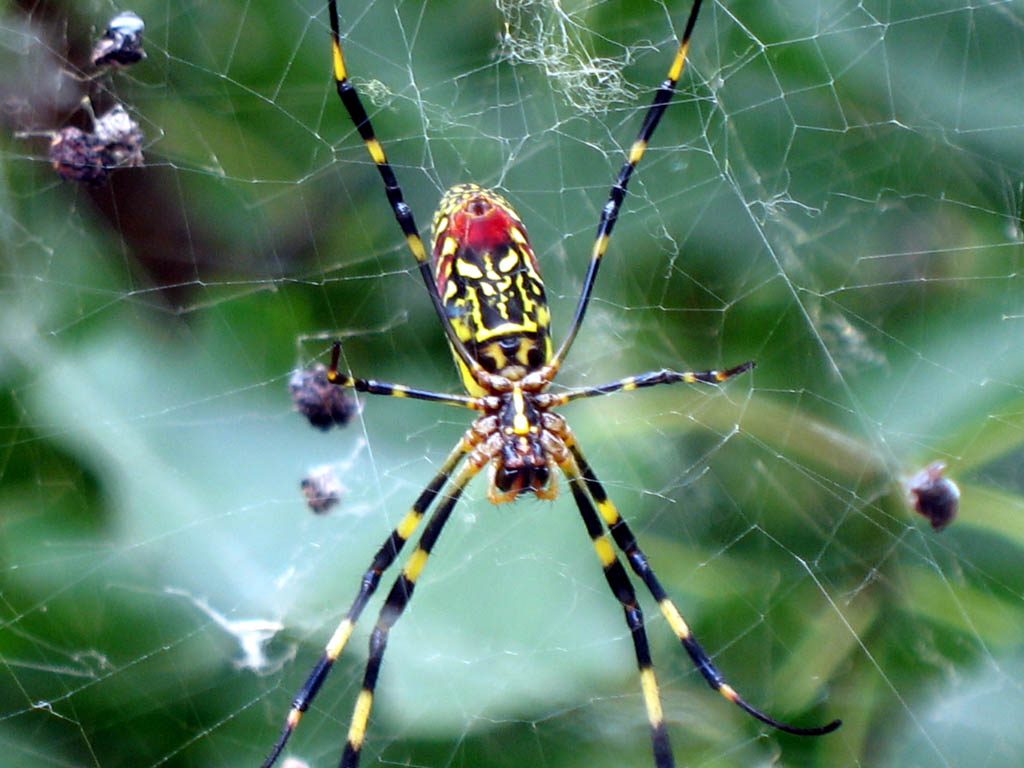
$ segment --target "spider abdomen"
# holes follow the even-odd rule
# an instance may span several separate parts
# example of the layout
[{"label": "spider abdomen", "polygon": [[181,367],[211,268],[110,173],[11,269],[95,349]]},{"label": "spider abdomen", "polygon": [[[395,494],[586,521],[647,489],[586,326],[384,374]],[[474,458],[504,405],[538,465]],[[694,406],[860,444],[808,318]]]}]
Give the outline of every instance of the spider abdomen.
[{"label": "spider abdomen", "polygon": [[[433,259],[435,278],[446,311],[456,333],[471,355],[485,370],[515,381],[547,364],[552,354],[549,332],[550,315],[536,258],[520,218],[508,202],[496,193],[474,184],[452,186],[444,195],[433,220]],[[464,385],[472,395],[485,394],[476,380],[456,354]]]}]

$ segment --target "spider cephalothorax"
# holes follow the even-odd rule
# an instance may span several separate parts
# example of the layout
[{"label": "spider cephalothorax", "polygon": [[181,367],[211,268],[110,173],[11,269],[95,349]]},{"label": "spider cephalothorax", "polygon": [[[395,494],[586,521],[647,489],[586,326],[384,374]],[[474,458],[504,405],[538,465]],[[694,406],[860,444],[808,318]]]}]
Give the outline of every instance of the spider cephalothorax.
[{"label": "spider cephalothorax", "polygon": [[567,428],[560,416],[546,412],[547,397],[523,390],[517,382],[506,392],[481,398],[485,414],[474,421],[470,434],[481,441],[469,461],[489,462],[488,497],[492,503],[498,504],[512,501],[521,493],[532,492],[540,499],[554,499],[558,493],[554,474],[566,450],[561,436]]}]

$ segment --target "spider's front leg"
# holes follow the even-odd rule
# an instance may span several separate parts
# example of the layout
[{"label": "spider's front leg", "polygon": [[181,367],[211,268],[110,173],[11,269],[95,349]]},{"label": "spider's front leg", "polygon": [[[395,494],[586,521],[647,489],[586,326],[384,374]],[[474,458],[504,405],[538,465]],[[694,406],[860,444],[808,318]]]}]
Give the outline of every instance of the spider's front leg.
[{"label": "spider's front leg", "polygon": [[295,696],[281,733],[260,768],[270,768],[277,760],[304,713],[315,698],[333,665],[344,649],[355,625],[369,600],[375,592],[383,574],[397,558],[405,543],[414,533],[426,511],[431,505],[455,469],[467,454],[475,450],[488,434],[483,419],[477,419],[444,461],[440,469],[419,495],[411,507],[380,548],[362,577],[358,592],[345,616],[332,634],[320,658]]},{"label": "spider's front leg", "polygon": [[451,482],[444,499],[432,514],[416,546],[389,592],[381,609],[369,641],[369,656],[365,668],[362,686],[353,711],[340,764],[341,768],[357,768],[369,718],[378,677],[390,630],[401,616],[412,596],[415,586],[428,558],[464,489],[471,479],[493,458],[495,441],[480,438],[486,437],[486,423],[476,430],[477,444],[459,472]]},{"label": "spider's front leg", "polygon": [[646,555],[640,548],[633,533],[612,502],[582,452],[571,431],[563,420],[560,428],[552,421],[552,429],[561,429],[560,436],[574,461],[565,463],[563,470],[584,481],[589,495],[583,501],[589,505],[592,498],[604,522],[619,548],[625,555],[634,573],[642,579],[676,636],[696,667],[711,688],[755,718],[779,730],[796,735],[817,736],[829,733],[841,725],[839,718],[822,726],[800,727],[777,720],[749,704],[726,680],[692,632],[679,610],[661,585],[649,563]]},{"label": "spider's front leg", "polygon": [[623,608],[625,620],[633,642],[645,707],[648,719],[656,768],[673,768],[675,763],[663,714],[658,684],[654,672],[642,611],[632,584],[604,531],[572,452],[567,447],[560,434],[569,434],[567,426],[560,416],[545,413],[544,444],[553,460],[566,476],[575,502],[591,540],[610,589]]}]

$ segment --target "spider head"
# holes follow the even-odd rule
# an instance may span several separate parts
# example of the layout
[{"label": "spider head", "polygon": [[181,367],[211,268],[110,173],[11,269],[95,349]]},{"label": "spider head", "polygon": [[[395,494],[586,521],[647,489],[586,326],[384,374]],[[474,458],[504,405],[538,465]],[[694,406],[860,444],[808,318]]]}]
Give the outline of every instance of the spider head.
[{"label": "spider head", "polygon": [[500,456],[496,456],[492,466],[489,496],[493,503],[502,503],[513,500],[521,493],[532,492],[541,498],[551,498],[550,473],[550,462],[538,440],[527,437],[506,435]]},{"label": "spider head", "polygon": [[524,393],[519,386],[513,386],[513,390],[501,396],[501,404],[497,414],[501,439],[501,450],[495,455],[491,467],[491,480],[488,494],[491,501],[497,504],[514,500],[521,493],[532,492],[540,498],[552,499],[556,492],[551,475],[551,458],[541,442],[541,415],[530,393]]}]

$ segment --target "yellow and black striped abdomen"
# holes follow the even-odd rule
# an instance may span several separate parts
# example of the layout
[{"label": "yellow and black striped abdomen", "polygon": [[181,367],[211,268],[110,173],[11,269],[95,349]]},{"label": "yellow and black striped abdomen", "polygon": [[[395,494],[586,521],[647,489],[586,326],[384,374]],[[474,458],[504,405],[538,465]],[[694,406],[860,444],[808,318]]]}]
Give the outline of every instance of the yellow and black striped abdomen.
[{"label": "yellow and black striped abdomen", "polygon": [[[484,369],[515,381],[548,363],[552,353],[549,331],[550,318],[537,261],[520,218],[504,197],[474,184],[454,186],[446,192],[434,217],[433,256],[436,281],[445,309],[458,336],[472,356]],[[465,388],[473,395],[485,394],[456,355]]]}]

